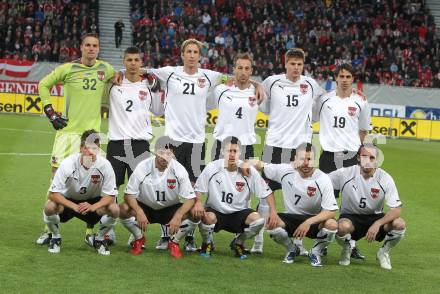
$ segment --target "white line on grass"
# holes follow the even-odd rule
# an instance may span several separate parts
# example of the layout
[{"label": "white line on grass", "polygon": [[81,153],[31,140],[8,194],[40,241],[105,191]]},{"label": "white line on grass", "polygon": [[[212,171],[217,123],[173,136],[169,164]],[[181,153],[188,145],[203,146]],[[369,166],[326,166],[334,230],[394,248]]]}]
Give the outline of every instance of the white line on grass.
[{"label": "white line on grass", "polygon": [[52,155],[49,153],[0,153],[0,156],[47,156]]},{"label": "white line on grass", "polygon": [[52,134],[54,133],[49,131],[35,130],[23,129],[7,128],[0,128],[0,130],[11,131],[17,131],[26,132],[39,133]]}]

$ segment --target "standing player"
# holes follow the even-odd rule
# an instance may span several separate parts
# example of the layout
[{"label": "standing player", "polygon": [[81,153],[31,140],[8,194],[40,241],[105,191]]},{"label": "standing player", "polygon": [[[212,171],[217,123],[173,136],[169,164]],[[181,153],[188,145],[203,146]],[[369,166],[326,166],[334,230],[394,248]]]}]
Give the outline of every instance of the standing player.
[{"label": "standing player", "polygon": [[[101,118],[101,101],[105,85],[114,76],[115,72],[111,65],[101,60],[97,60],[97,56],[99,52],[99,40],[97,34],[87,34],[82,37],[81,46],[81,59],[61,65],[41,80],[39,84],[39,94],[42,100],[44,107],[44,111],[55,129],[57,130],[56,134],[51,158],[52,174],[54,175],[61,161],[65,158],[79,149],[81,134],[86,130],[91,129],[100,130]],[[50,97],[50,89],[58,83],[62,83],[64,87],[64,97],[65,101],[62,113],[55,112]],[[45,244],[49,242],[50,238],[46,227],[46,231],[37,239],[37,244]],[[93,231],[93,227],[89,224],[86,233],[86,242],[91,243],[89,238]]]},{"label": "standing player", "polygon": [[114,173],[110,163],[103,157],[99,155],[100,145],[98,134],[93,130],[87,130],[81,136],[80,153],[73,154],[63,160],[56,172],[49,191],[49,199],[44,207],[44,220],[52,236],[49,242],[49,247],[48,251],[52,253],[59,253],[61,244],[60,223],[66,222],[72,218],[76,217],[90,224],[94,225],[100,221],[100,227],[97,236],[94,241],[94,245],[99,254],[106,255],[110,254],[104,235],[113,227],[119,214],[119,208],[115,201],[115,197],[117,192]]},{"label": "standing player", "polygon": [[[237,137],[227,137],[223,142],[223,150],[224,159],[219,159],[208,164],[196,182],[195,189],[197,196],[197,201],[193,211],[196,217],[201,217],[202,222],[200,231],[202,235],[203,242],[201,250],[201,254],[205,256],[211,256],[213,237],[213,231],[217,232],[223,230],[238,234],[231,244],[231,249],[235,250],[235,255],[241,259],[248,258],[244,252],[244,241],[253,237],[264,227],[264,219],[260,214],[249,208],[248,204],[250,200],[251,193],[260,198],[265,198],[269,206],[271,211],[267,226],[271,227],[279,221],[276,211],[275,202],[272,192],[258,172],[252,167],[249,169],[248,176],[243,175],[239,168],[240,143]],[[206,212],[201,203],[201,192],[208,195],[205,205]]]},{"label": "standing player", "polygon": [[274,229],[268,231],[272,239],[283,246],[287,249],[287,253],[283,261],[285,263],[293,263],[296,255],[299,255],[299,249],[290,238],[293,237],[301,239],[306,237],[315,239],[315,243],[310,252],[309,257],[312,266],[322,266],[321,257],[321,250],[334,240],[337,230],[337,223],[335,218],[338,207],[333,192],[333,188],[329,176],[314,167],[315,149],[309,144],[304,144],[296,148],[295,160],[288,164],[265,164],[259,161],[250,161],[260,170],[264,170],[266,177],[281,184],[283,194],[285,213],[279,213],[280,220]]},{"label": "standing player", "polygon": [[221,152],[221,146],[224,139],[232,136],[237,137],[240,141],[245,152],[241,152],[245,160],[254,157],[254,152],[253,145],[256,141],[256,137],[254,125],[258,110],[257,100],[255,96],[255,88],[249,79],[252,74],[253,59],[249,53],[240,53],[236,55],[234,62],[234,75],[235,73],[234,85],[230,86],[223,84],[217,86],[214,90],[214,96],[216,108],[218,108],[218,116],[215,128],[213,132],[213,136],[216,140],[215,147],[215,152],[213,158],[216,160],[220,158]]},{"label": "standing player", "polygon": [[124,64],[126,69],[125,76],[120,86],[116,85],[112,85],[110,90],[109,97],[110,106],[109,113],[109,141],[107,149],[107,158],[111,163],[115,171],[116,177],[116,183],[118,187],[124,183],[126,172],[129,178],[137,164],[148,156],[150,151],[149,142],[152,138],[152,127],[150,119],[150,111],[157,115],[163,114],[163,104],[161,103],[159,94],[152,93],[146,81],[142,79],[140,71],[142,60],[140,56],[140,50],[136,47],[130,47],[125,50],[124,57]]},{"label": "standing player", "polygon": [[[379,149],[375,146],[371,144],[365,144],[360,147],[358,155],[358,165],[339,169],[329,174],[335,189],[340,189],[342,197],[341,214],[338,223],[338,233],[336,237],[337,241],[343,247],[340,259],[339,264],[344,265],[350,265],[350,256],[352,248],[350,240],[358,240],[365,236],[368,242],[384,240],[382,247],[378,250],[377,255],[381,267],[385,269],[392,270],[389,254],[390,249],[396,245],[404,236],[406,228],[404,220],[400,217],[401,213],[401,202],[394,182],[391,176],[382,169],[378,167],[378,161]],[[385,202],[390,209],[386,214],[382,213]]]},{"label": "standing player", "polygon": [[[352,86],[354,79],[354,70],[350,64],[340,64],[335,71],[337,86],[336,90],[321,96],[314,106],[314,120],[320,120],[320,127],[319,138],[323,151],[320,157],[319,166],[323,172],[329,173],[339,168],[357,165],[357,152],[370,128],[370,109],[367,100],[362,96],[353,91]],[[352,240],[352,258],[365,259],[356,246],[354,240]],[[339,197],[339,190],[334,190],[335,198]]]},{"label": "standing player", "polygon": [[[197,224],[188,218],[188,213],[195,203],[195,194],[188,176],[187,172],[183,166],[173,158],[174,147],[171,143],[170,139],[166,137],[161,137],[156,144],[156,155],[145,160],[138,164],[127,185],[124,198],[125,202],[120,205],[121,212],[120,216],[122,224],[133,234],[135,239],[132,243],[131,253],[137,255],[141,253],[145,240],[143,232],[149,224],[156,223],[168,226],[171,234],[174,234],[168,244],[172,256],[176,258],[181,258],[182,254],[179,247],[179,241],[183,237],[190,231],[194,229]],[[180,198],[184,200],[182,205]]]},{"label": "standing player", "polygon": [[[303,50],[298,48],[288,49],[285,55],[285,63],[286,73],[284,74],[270,76],[264,80],[263,85],[268,99],[262,103],[261,110],[270,116],[263,155],[263,161],[273,163],[286,163],[294,159],[295,153],[295,149],[301,144],[305,142],[311,143],[313,133],[312,126],[312,107],[317,98],[322,95],[324,91],[313,78],[302,75],[305,59],[305,54]],[[251,251],[261,253],[263,250],[263,230],[255,239],[254,245]],[[258,205],[258,210],[263,216],[267,215],[268,205],[263,201]],[[273,191],[281,188],[279,184],[269,180],[269,185]],[[302,246],[300,242],[297,242],[303,256],[308,254]]]},{"label": "standing player", "polygon": [[[225,76],[221,73],[199,68],[199,63],[201,56],[202,43],[194,39],[186,39],[181,46],[181,57],[183,62],[183,66],[169,66],[156,69],[148,69],[148,72],[157,76],[160,82],[161,87],[165,92],[165,134],[178,143],[175,156],[177,160],[185,167],[189,174],[190,179],[193,185],[204,167],[205,149],[205,126],[208,95],[210,91],[224,80]],[[188,251],[196,251],[197,247],[192,236],[187,237],[185,249]],[[161,241],[159,240],[157,248],[163,248],[167,241],[166,229],[163,228]],[[264,96],[264,93],[258,93],[259,87],[256,87],[256,97]]]}]

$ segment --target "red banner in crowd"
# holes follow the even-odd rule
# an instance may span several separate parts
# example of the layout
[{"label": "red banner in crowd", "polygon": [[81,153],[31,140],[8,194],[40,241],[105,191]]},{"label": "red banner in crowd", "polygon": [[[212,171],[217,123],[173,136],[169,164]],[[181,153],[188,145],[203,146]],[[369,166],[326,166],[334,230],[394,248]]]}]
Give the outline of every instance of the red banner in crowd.
[{"label": "red banner in crowd", "polygon": [[13,77],[27,77],[29,74],[31,70],[34,63],[33,61],[25,61],[6,59],[0,59],[0,74],[2,74]]},{"label": "red banner in crowd", "polygon": [[[23,94],[38,95],[38,82],[26,81],[1,80],[0,81],[0,93],[10,93]],[[63,85],[59,84],[51,88],[51,96],[63,96]]]}]

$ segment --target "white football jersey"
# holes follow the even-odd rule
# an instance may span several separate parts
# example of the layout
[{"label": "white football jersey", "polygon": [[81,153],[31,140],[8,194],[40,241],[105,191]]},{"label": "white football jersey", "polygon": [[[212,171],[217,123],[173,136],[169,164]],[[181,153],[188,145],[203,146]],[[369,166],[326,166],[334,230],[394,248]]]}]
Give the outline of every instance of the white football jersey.
[{"label": "white football jersey", "polygon": [[359,135],[359,131],[369,131],[371,127],[370,109],[367,101],[362,97],[355,93],[346,98],[342,99],[337,95],[335,90],[320,97],[314,107],[314,120],[320,120],[320,126],[319,139],[323,150],[331,152],[350,151],[357,151],[361,144]]},{"label": "white football jersey", "polygon": [[109,140],[123,140],[127,139],[144,140],[150,140],[152,137],[152,128],[150,118],[150,111],[157,115],[163,114],[163,105],[160,100],[160,93],[152,93],[148,88],[145,80],[137,82],[131,82],[124,77],[121,86],[113,85],[110,90],[109,99],[110,103],[109,114],[109,133],[108,131]]},{"label": "white football jersey", "polygon": [[99,155],[91,168],[87,169],[80,162],[81,153],[76,153],[69,156],[62,161],[56,172],[49,190],[51,192],[57,192],[63,195],[64,197],[75,200],[87,200],[104,195],[113,196],[117,196],[117,190],[115,176],[113,169],[109,161],[105,158]]},{"label": "white football jersey", "polygon": [[222,213],[229,214],[249,208],[249,202],[251,193],[260,198],[267,198],[272,192],[262,177],[254,168],[250,168],[250,176],[243,176],[238,170],[233,172],[228,171],[224,165],[224,159],[219,159],[208,164],[203,171],[197,180],[195,187],[195,192],[206,193],[207,197],[205,205]]},{"label": "white football jersey", "polygon": [[341,209],[341,214],[378,214],[383,212],[384,203],[386,202],[387,206],[391,208],[399,207],[402,205],[394,182],[391,176],[386,172],[378,167],[374,174],[370,179],[365,179],[360,172],[360,165],[342,168],[330,173],[329,175],[333,183],[334,188],[341,191],[342,198]]},{"label": "white football jersey", "polygon": [[261,110],[270,116],[266,138],[266,145],[283,148],[296,148],[301,144],[307,142],[311,142],[313,132],[312,127],[312,109],[314,101],[325,92],[313,78],[308,77],[301,75],[298,81],[293,82],[288,79],[285,74],[271,76],[265,79],[263,83],[267,98],[261,105]]},{"label": "white football jersey", "polygon": [[333,187],[329,176],[318,169],[316,169],[310,178],[304,178],[289,164],[264,164],[264,172],[267,178],[275,181],[281,183],[283,195],[285,212],[288,213],[300,215],[316,215],[322,210],[334,211],[338,209],[337,203],[334,196]]},{"label": "white football jersey", "polygon": [[218,116],[215,128],[213,132],[214,138],[222,142],[226,138],[230,136],[234,136],[238,138],[242,145],[253,145],[256,141],[256,136],[254,126],[258,110],[257,100],[255,94],[255,88],[252,84],[248,89],[240,90],[238,87],[221,84],[214,89],[214,96],[216,104],[218,108]]},{"label": "white football jersey", "polygon": [[148,72],[155,74],[158,78],[161,84],[161,88],[165,90],[165,134],[174,140],[182,142],[197,143],[203,143],[205,139],[205,127],[207,103],[209,92],[220,83],[222,74],[214,71],[203,69],[199,69],[193,76],[185,73],[182,66],[173,67],[169,66],[156,69],[148,69]]},{"label": "white football jersey", "polygon": [[139,201],[153,209],[158,210],[180,203],[180,199],[191,199],[196,197],[189,178],[188,173],[182,165],[174,159],[170,161],[168,166],[162,173],[156,168],[155,163],[156,155],[140,162],[137,166],[130,178],[125,190],[125,194],[131,195]]}]

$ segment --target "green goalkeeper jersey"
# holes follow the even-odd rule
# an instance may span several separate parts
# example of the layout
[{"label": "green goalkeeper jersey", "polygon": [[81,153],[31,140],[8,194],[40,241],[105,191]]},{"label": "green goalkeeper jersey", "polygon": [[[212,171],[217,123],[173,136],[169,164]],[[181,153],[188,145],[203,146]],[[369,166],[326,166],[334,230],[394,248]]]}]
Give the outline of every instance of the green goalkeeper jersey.
[{"label": "green goalkeeper jersey", "polygon": [[66,127],[57,132],[80,134],[89,129],[94,129],[99,132],[101,121],[101,101],[106,84],[113,76],[115,72],[113,68],[109,63],[97,59],[93,66],[88,66],[81,64],[79,60],[58,66],[57,68],[41,80],[39,84],[39,94],[42,100],[44,106],[51,104],[50,93],[50,88],[60,82],[64,85],[64,97],[65,101],[62,116],[68,119],[68,123]]}]

